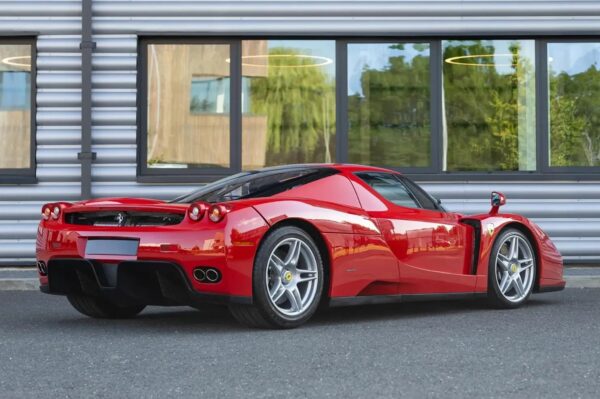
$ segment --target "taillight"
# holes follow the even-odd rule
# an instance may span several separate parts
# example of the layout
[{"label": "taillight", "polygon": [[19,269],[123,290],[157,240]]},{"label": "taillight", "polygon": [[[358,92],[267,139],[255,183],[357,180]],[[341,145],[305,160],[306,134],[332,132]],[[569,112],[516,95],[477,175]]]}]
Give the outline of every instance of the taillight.
[{"label": "taillight", "polygon": [[64,208],[69,208],[72,204],[65,202],[61,202],[57,203],[53,203],[45,204],[42,208],[42,219],[47,220],[53,219],[54,220],[58,220]]},{"label": "taillight", "polygon": [[51,205],[47,204],[42,207],[42,212],[41,214],[43,219],[48,221],[52,212],[51,207]]},{"label": "taillight", "polygon": [[208,207],[209,206],[204,203],[193,203],[188,210],[188,217],[193,221],[198,221],[202,219],[208,208]]},{"label": "taillight", "polygon": [[211,221],[215,223],[219,222],[224,218],[226,214],[229,210],[226,206],[219,204],[211,206],[208,212],[208,216]]},{"label": "taillight", "polygon": [[52,210],[51,215],[54,220],[56,220],[59,218],[61,209],[60,208],[58,205],[55,205]]}]

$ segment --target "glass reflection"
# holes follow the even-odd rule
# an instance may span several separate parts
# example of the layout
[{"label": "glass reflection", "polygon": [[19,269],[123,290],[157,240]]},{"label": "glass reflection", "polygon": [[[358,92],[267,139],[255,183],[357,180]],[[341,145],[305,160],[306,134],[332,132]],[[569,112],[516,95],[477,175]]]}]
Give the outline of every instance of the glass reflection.
[{"label": "glass reflection", "polygon": [[600,43],[549,43],[548,48],[549,108],[550,138],[549,136],[550,165],[559,167],[572,166],[581,167],[600,166]]},{"label": "glass reflection", "polygon": [[243,85],[242,106],[246,111],[242,118],[242,164],[244,169],[250,169],[273,165],[310,162],[331,162],[335,160],[335,41],[296,40],[254,40],[242,42],[242,74],[250,83]]},{"label": "glass reflection", "polygon": [[31,109],[31,82],[30,78],[31,62],[31,45],[0,45],[0,144],[0,169],[16,169],[29,168],[31,164],[30,153]]},{"label": "glass reflection", "polygon": [[450,171],[528,171],[536,169],[535,78],[535,46],[533,40],[478,40],[458,41],[442,41],[443,51],[443,131],[444,136],[443,169]]},{"label": "glass reflection", "polygon": [[429,45],[424,43],[354,43],[348,45],[348,92],[349,158],[350,162],[395,167],[425,167],[430,165],[430,82]]},{"label": "glass reflection", "polygon": [[147,85],[148,97],[147,120],[147,167],[152,168],[182,168],[229,167],[230,119],[229,115],[230,107],[230,46],[222,44],[160,44],[152,44],[148,46]]}]

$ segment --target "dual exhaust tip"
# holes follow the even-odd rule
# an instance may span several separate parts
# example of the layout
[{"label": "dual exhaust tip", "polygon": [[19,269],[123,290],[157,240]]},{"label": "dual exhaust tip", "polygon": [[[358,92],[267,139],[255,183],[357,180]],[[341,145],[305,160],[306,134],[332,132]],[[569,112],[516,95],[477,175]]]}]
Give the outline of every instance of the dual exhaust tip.
[{"label": "dual exhaust tip", "polygon": [[197,281],[205,283],[218,283],[221,279],[221,273],[217,269],[208,267],[200,267],[193,270],[193,276]]}]

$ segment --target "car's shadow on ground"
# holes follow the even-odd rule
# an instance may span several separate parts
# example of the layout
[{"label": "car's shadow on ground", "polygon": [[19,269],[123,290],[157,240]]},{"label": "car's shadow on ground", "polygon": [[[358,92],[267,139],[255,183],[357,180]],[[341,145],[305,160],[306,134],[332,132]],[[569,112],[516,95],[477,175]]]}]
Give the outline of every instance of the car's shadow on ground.
[{"label": "car's shadow on ground", "polygon": [[[203,333],[249,331],[247,328],[237,323],[229,313],[227,308],[214,306],[199,310],[190,308],[177,307],[173,308],[150,308],[134,319],[120,320],[107,320],[91,319],[78,314],[73,310],[73,317],[49,318],[48,322],[57,324],[57,326],[85,330],[121,331],[125,329],[132,331],[142,330],[146,333],[152,332],[161,333],[176,331],[180,333]],[[482,313],[499,311],[489,307],[484,300],[459,300],[440,302],[420,302],[346,307],[326,308],[321,310],[302,328],[318,328],[367,323],[377,321],[413,320],[427,318],[443,318],[458,314],[467,314],[477,312]],[[551,306],[557,301],[552,298],[534,298],[525,306],[521,310],[547,306]]]}]

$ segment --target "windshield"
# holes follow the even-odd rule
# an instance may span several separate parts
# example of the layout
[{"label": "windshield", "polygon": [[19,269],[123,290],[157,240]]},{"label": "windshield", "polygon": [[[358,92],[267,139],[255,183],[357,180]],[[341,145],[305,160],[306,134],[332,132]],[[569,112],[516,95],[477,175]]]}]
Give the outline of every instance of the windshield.
[{"label": "windshield", "polygon": [[200,201],[212,203],[241,199],[271,196],[334,174],[339,172],[335,169],[324,167],[303,167],[292,167],[268,169],[241,173],[210,183],[191,193],[177,198],[170,202],[179,203],[190,203]]}]

